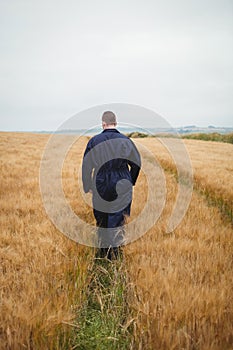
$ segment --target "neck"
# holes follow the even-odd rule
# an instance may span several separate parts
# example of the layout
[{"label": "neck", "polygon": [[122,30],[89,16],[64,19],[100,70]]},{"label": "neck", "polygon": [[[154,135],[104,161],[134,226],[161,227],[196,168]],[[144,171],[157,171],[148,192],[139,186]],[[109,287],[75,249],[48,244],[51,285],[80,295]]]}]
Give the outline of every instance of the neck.
[{"label": "neck", "polygon": [[104,130],[109,129],[113,129],[114,128],[115,130],[116,126],[115,124],[110,124],[108,125],[103,125],[103,128]]}]

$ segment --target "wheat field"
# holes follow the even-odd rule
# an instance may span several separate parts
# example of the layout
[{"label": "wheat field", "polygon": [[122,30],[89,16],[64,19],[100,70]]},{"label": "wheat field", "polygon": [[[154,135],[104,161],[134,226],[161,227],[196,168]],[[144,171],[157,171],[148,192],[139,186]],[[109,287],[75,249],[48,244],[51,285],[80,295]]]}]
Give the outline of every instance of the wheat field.
[{"label": "wheat field", "polygon": [[64,348],[69,334],[69,322],[73,319],[75,310],[83,301],[85,294],[86,277],[91,251],[68,239],[60,233],[49,220],[43,208],[39,185],[39,170],[42,153],[48,139],[47,135],[20,134],[14,133],[1,133],[1,183],[0,187],[1,195],[1,230],[0,253],[1,264],[0,287],[0,349],[7,349],[47,349]]},{"label": "wheat field", "polygon": [[[175,165],[167,150],[158,139],[135,139],[137,144],[148,148],[155,155],[158,162],[164,170],[166,181],[166,205],[156,225],[138,240],[124,247],[123,252],[123,263],[128,285],[126,299],[128,310],[125,319],[124,329],[128,328],[133,336],[129,349],[232,349],[233,339],[233,280],[232,269],[233,261],[232,202],[233,197],[232,184],[233,158],[232,145],[212,142],[185,140],[184,142],[190,156],[194,172],[194,189],[189,208],[180,225],[170,234],[166,234],[166,224],[172,210],[178,189]],[[39,183],[39,173],[41,158],[49,136],[29,133],[1,133],[0,155],[1,167],[1,224],[0,257],[1,261],[0,290],[0,349],[79,349],[78,344],[70,346],[71,331],[76,330],[75,319],[85,303],[89,284],[89,269],[92,264],[95,252],[93,248],[83,246],[65,237],[50,221],[43,206]],[[84,201],[78,185],[78,175],[87,137],[82,137],[71,147],[64,162],[62,172],[64,193],[74,212],[87,222],[95,224],[91,208]],[[131,219],[132,222],[142,210],[147,200],[147,186],[146,175],[142,172],[135,187]],[[120,349],[116,339],[114,349]]]},{"label": "wheat field", "polygon": [[[233,149],[232,145],[186,140],[185,144],[189,152],[194,170],[195,188],[189,208],[182,222],[171,236],[165,233],[164,223],[171,212],[171,208],[174,202],[177,190],[177,183],[173,172],[168,172],[166,176],[167,180],[167,202],[163,214],[155,227],[150,230],[145,237],[126,247],[125,252],[130,279],[132,283],[131,305],[135,312],[135,329],[136,349],[232,349],[233,339],[233,299],[232,295],[233,279],[233,236],[232,225],[221,213],[215,200],[214,205],[210,205],[201,190],[204,186],[211,196],[215,196],[232,206],[232,197]],[[137,141],[146,145],[155,153],[162,164],[170,169],[174,169],[174,165],[169,154],[158,140],[144,139]]]}]

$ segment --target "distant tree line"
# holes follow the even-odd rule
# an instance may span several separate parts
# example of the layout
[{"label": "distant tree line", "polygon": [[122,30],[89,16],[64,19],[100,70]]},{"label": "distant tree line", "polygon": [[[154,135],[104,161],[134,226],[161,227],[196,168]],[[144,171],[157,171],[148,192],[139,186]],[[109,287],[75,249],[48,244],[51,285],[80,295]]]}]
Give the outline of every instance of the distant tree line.
[{"label": "distant tree line", "polygon": [[189,139],[194,139],[208,141],[213,141],[229,143],[233,144],[233,133],[224,134],[216,133],[193,133],[195,134],[182,135],[182,138]]},{"label": "distant tree line", "polygon": [[130,132],[132,133],[128,133],[125,135],[131,138],[141,138],[150,137],[148,136],[152,137],[153,136],[146,133],[138,132]]},{"label": "distant tree line", "polygon": [[213,141],[229,143],[233,144],[233,133],[224,134],[216,133],[194,133],[182,135],[174,134],[162,134],[150,135],[146,133],[138,132],[132,132],[125,135],[129,136],[128,137],[132,138],[136,138],[155,137],[181,137],[187,139],[192,139],[208,141]]}]

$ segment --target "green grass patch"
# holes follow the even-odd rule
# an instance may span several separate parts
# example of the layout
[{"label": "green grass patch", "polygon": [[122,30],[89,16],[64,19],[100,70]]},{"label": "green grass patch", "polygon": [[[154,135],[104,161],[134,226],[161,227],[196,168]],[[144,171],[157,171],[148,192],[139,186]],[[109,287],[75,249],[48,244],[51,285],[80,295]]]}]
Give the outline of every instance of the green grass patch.
[{"label": "green grass patch", "polygon": [[73,345],[72,349],[85,350],[92,350],[96,349],[100,350],[129,349],[132,338],[130,327],[126,327],[129,319],[128,308],[126,300],[127,288],[126,277],[122,262],[120,259],[112,262],[106,259],[95,259],[91,272],[91,279],[88,291],[87,301],[77,317],[76,323],[77,327],[73,332]]}]

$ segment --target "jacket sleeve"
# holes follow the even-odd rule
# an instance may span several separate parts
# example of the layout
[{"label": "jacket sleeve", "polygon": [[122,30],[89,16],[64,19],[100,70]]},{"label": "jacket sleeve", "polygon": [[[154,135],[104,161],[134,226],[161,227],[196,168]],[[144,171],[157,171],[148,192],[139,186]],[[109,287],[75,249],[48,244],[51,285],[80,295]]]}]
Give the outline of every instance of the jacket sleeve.
[{"label": "jacket sleeve", "polygon": [[128,162],[130,166],[130,175],[131,175],[133,187],[135,185],[140,172],[141,166],[141,158],[139,153],[134,143],[130,140],[132,145],[130,157],[130,161]]},{"label": "jacket sleeve", "polygon": [[87,145],[84,153],[82,165],[82,179],[84,192],[87,193],[92,189],[92,178],[93,164],[91,156],[87,157],[88,152],[92,149],[92,144],[91,140],[90,140]]}]

